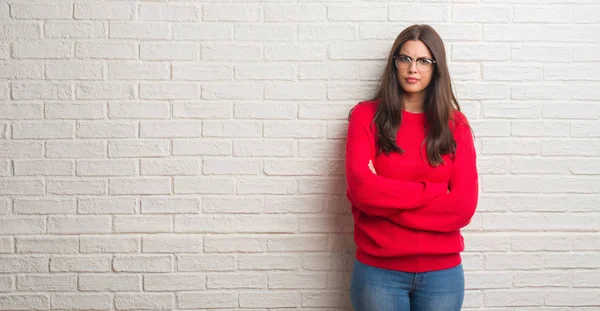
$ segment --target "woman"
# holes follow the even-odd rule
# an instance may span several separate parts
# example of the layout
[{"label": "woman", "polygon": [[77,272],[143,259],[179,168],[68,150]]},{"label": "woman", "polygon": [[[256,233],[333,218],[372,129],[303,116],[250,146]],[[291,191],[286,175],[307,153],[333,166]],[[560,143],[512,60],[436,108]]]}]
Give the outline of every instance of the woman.
[{"label": "woman", "polygon": [[434,29],[427,25],[413,25],[400,33],[394,42],[375,98],[357,104],[350,112],[346,153],[347,196],[351,203],[355,225],[354,236],[357,250],[350,290],[351,300],[355,311],[449,311],[460,310],[464,299],[464,276],[460,254],[464,249],[463,238],[459,230],[469,223],[475,211],[478,200],[478,177],[473,136],[467,119],[460,109],[452,90],[443,42]]}]

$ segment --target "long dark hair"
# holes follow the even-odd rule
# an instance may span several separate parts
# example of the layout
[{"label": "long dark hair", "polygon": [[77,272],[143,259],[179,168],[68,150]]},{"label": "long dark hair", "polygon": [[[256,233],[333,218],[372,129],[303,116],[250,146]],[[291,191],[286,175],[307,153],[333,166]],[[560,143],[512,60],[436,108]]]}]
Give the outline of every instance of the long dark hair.
[{"label": "long dark hair", "polygon": [[380,100],[373,122],[377,129],[377,139],[378,153],[398,152],[402,154],[405,152],[396,144],[396,134],[401,123],[403,106],[402,97],[404,92],[399,82],[393,57],[398,53],[405,42],[411,40],[420,40],[425,44],[437,62],[433,69],[432,79],[426,90],[424,109],[426,120],[427,135],[425,140],[428,160],[430,165],[437,166],[443,163],[442,154],[455,153],[456,144],[449,126],[450,121],[454,127],[453,109],[460,111],[460,107],[452,89],[450,76],[446,59],[446,54],[443,42],[438,33],[430,25],[413,25],[402,31],[395,40],[388,57],[387,64],[380,80],[376,94],[372,100]]}]

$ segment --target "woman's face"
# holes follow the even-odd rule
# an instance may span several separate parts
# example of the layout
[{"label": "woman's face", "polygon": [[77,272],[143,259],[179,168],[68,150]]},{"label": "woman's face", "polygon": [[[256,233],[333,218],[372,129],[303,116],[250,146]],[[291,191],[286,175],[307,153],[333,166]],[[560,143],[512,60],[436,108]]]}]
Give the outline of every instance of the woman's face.
[{"label": "woman's face", "polygon": [[435,64],[429,62],[428,60],[432,60],[433,58],[427,47],[422,41],[411,40],[405,42],[402,46],[395,60],[397,74],[400,85],[405,92],[412,93],[416,93],[423,92],[427,87],[431,81],[435,68]]}]

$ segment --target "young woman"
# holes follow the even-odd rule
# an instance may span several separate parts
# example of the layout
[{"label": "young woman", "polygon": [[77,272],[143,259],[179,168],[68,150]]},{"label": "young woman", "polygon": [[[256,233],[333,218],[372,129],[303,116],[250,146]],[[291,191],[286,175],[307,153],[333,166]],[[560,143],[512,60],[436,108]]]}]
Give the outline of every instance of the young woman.
[{"label": "young woman", "polygon": [[346,150],[347,197],[351,203],[355,226],[354,236],[357,249],[350,291],[354,311],[459,311],[464,298],[464,276],[460,253],[464,248],[463,238],[459,230],[469,224],[478,203],[478,176],[473,135],[467,119],[461,110],[452,90],[443,42],[434,29],[427,25],[413,25],[400,33],[394,42],[375,98],[357,104],[350,112]]}]

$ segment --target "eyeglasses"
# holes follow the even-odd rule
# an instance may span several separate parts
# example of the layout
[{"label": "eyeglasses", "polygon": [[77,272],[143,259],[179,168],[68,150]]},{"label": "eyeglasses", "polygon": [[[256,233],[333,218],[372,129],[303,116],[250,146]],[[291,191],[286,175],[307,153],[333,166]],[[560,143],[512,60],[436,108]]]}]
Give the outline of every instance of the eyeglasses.
[{"label": "eyeglasses", "polygon": [[[394,59],[396,68],[404,70],[410,68],[414,59],[412,57],[402,54],[393,57]],[[435,60],[427,58],[417,58],[416,61],[417,66],[417,70],[422,72],[426,72],[430,71],[437,62]]]}]

